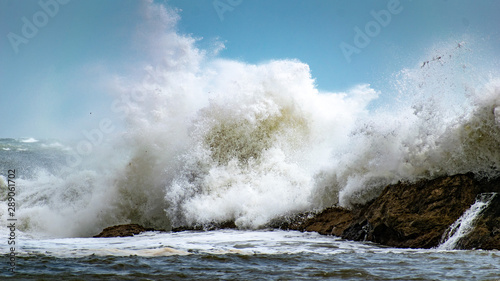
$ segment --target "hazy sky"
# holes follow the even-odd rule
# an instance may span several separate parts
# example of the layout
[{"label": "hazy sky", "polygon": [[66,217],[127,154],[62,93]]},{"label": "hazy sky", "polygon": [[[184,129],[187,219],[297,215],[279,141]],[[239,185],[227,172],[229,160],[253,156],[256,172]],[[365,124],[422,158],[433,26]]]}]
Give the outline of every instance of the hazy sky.
[{"label": "hazy sky", "polygon": [[[345,90],[359,83],[367,83],[383,93],[381,100],[390,99],[389,77],[398,70],[420,64],[436,42],[454,40],[458,43],[470,38],[483,43],[485,53],[500,54],[500,0],[463,1],[395,1],[265,0],[171,0],[155,2],[179,9],[178,33],[198,38],[197,47],[211,49],[216,42],[224,42],[225,48],[218,56],[250,63],[259,63],[274,59],[297,59],[309,65],[318,89],[332,92]],[[111,75],[133,71],[135,62],[143,60],[135,32],[144,20],[138,12],[140,1],[124,0],[0,0],[0,106],[0,137],[15,137],[56,138],[78,135],[82,129],[95,127],[100,118],[106,115],[113,98],[107,94],[103,73]]]}]

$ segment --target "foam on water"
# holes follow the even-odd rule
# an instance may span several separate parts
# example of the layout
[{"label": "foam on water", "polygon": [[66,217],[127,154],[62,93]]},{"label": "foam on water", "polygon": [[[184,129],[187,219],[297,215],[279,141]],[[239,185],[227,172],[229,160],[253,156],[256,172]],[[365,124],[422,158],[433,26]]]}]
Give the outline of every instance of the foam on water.
[{"label": "foam on water", "polygon": [[[17,256],[18,264],[14,278],[9,272],[0,273],[3,279],[15,278],[20,279],[81,279],[100,280],[117,279],[135,280],[142,278],[168,280],[177,278],[203,280],[230,279],[268,279],[273,277],[300,280],[346,279],[353,280],[409,280],[413,279],[432,280],[455,280],[464,279],[497,280],[499,251],[444,251],[433,249],[399,249],[383,247],[371,243],[351,242],[331,236],[323,236],[316,233],[304,233],[293,231],[266,231],[218,230],[208,232],[146,233],[134,237],[112,238],[75,238],[49,239],[31,238],[23,235],[19,241]],[[0,254],[6,254],[8,249],[0,248]]]},{"label": "foam on water", "polygon": [[[400,100],[387,109],[368,110],[369,103],[383,94],[367,85],[359,85],[340,93],[321,92],[317,89],[307,64],[294,60],[275,60],[255,65],[218,58],[216,50],[199,50],[193,37],[175,33],[178,14],[149,0],[143,4],[144,23],[138,31],[147,61],[136,72],[109,80],[110,94],[127,103],[110,105],[118,118],[123,118],[125,129],[113,136],[106,136],[106,143],[95,147],[77,168],[60,172],[43,170],[44,163],[38,163],[33,177],[18,179],[17,192],[19,228],[23,231],[61,237],[83,237],[97,234],[103,227],[125,223],[137,223],[150,227],[168,229],[172,226],[201,224],[234,220],[239,228],[259,228],[275,217],[310,210],[317,210],[337,204],[348,208],[372,199],[387,185],[401,180],[412,181],[449,174],[472,172],[481,177],[498,177],[500,170],[500,82],[495,73],[471,63],[482,60],[465,47],[456,48],[457,42],[443,43],[415,62],[415,67],[402,70],[393,79]],[[433,56],[446,54],[442,59],[421,67],[421,62]],[[63,146],[53,142],[50,148],[63,150]],[[474,47],[474,39],[460,45]],[[0,213],[4,218],[6,210],[1,209]]]},{"label": "foam on water", "polygon": [[148,232],[132,237],[102,238],[71,238],[49,239],[36,239],[25,236],[20,241],[20,247],[18,247],[18,255],[35,255],[39,254],[61,258],[68,257],[81,257],[93,255],[102,256],[165,256],[176,255],[209,254],[271,255],[311,253],[328,255],[348,253],[378,253],[425,252],[429,250],[420,250],[381,248],[374,244],[345,241],[339,238],[324,236],[314,233],[306,233],[291,231],[271,230],[244,231],[230,230],[219,230],[210,232],[191,232],[169,233]]},{"label": "foam on water", "polygon": [[26,143],[35,143],[39,141],[39,140],[32,138],[29,138],[21,140],[21,142]]}]

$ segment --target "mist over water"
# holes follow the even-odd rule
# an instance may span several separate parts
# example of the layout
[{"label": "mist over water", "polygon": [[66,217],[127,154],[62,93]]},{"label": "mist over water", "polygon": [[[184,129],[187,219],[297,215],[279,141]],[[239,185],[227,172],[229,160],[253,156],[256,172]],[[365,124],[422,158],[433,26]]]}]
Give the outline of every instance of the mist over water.
[{"label": "mist over water", "polygon": [[[275,60],[255,65],[217,57],[217,50],[199,50],[194,38],[176,33],[177,13],[160,5],[144,2],[144,25],[139,27],[138,40],[148,60],[139,66],[141,70],[109,81],[111,96],[128,102],[110,104],[110,109],[124,124],[125,129],[105,136],[106,141],[71,170],[45,169],[42,161],[32,170],[35,175],[19,180],[17,199],[19,206],[18,217],[22,231],[62,237],[92,236],[107,226],[125,223],[138,223],[150,227],[163,228],[234,220],[238,228],[260,228],[275,217],[337,205],[351,208],[376,197],[387,184],[473,171],[478,177],[497,177],[500,171],[500,79],[495,70],[481,64],[484,59],[473,48],[478,47],[472,39],[467,42],[440,42],[422,58],[415,58],[415,68],[404,69],[390,78],[399,99],[386,108],[368,109],[369,103],[385,94],[364,83],[342,93],[319,92],[307,64],[294,60]],[[56,159],[63,167],[65,160]]]}]

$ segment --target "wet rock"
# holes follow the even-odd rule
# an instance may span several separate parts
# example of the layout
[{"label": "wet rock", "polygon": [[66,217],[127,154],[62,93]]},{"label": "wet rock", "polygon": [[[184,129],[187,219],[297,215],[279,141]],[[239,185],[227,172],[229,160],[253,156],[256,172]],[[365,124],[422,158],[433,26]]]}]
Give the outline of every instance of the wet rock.
[{"label": "wet rock", "polygon": [[191,226],[182,226],[176,227],[171,230],[172,232],[191,231],[211,231],[221,229],[236,229],[238,228],[233,220],[228,220],[230,221],[225,221],[220,223],[216,222],[209,223],[205,224],[198,224]]},{"label": "wet rock", "polygon": [[[436,178],[432,180],[424,180],[414,183],[400,183],[386,187],[376,199],[352,211],[337,207],[327,209],[320,213],[308,218],[297,224],[296,230],[307,231],[314,231],[324,234],[332,234],[349,240],[360,241],[369,241],[393,247],[416,248],[430,248],[438,246],[443,235],[451,224],[457,220],[475,201],[477,195],[484,192],[500,192],[500,179],[490,180],[475,180],[473,173]],[[462,239],[459,247],[465,249],[479,248],[484,249],[500,249],[500,193],[484,212],[471,234]]]},{"label": "wet rock", "polygon": [[455,221],[475,202],[475,196],[481,190],[472,175],[459,175],[451,177],[444,177],[432,180],[421,181],[413,184],[401,183],[386,187],[380,196],[362,210],[360,217],[356,220],[352,226],[346,229],[342,236],[344,238],[358,241],[362,239],[394,247],[429,248],[437,246],[441,239],[442,235],[451,224]]},{"label": "wet rock", "polygon": [[124,225],[121,225],[113,226],[105,228],[102,232],[95,236],[93,237],[95,238],[106,237],[121,237],[134,236],[135,234],[139,234],[146,231],[157,231],[154,229],[150,228],[146,228],[140,225],[136,224],[128,224]]},{"label": "wet rock", "polygon": [[264,226],[264,228],[270,228],[284,230],[295,230],[304,231],[304,228],[307,224],[307,220],[314,217],[318,214],[315,212],[303,212],[305,213],[290,214],[276,217]]},{"label": "wet rock", "polygon": [[326,209],[319,213],[313,216],[310,215],[304,218],[303,217],[303,221],[297,221],[290,225],[288,229],[295,230],[317,232],[324,235],[330,235],[341,236],[345,229],[350,226],[354,218],[353,212],[344,208],[336,207],[332,207]]}]

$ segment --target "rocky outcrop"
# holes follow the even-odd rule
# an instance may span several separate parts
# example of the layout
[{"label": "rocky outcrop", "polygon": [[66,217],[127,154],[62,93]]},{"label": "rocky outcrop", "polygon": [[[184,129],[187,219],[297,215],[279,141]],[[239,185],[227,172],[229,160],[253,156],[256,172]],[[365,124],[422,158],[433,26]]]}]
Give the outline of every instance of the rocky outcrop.
[{"label": "rocky outcrop", "polygon": [[[465,174],[438,178],[433,180],[423,180],[416,183],[400,183],[386,187],[379,197],[354,211],[338,208],[330,208],[312,217],[307,218],[302,222],[291,225],[287,228],[305,231],[314,231],[324,234],[332,234],[349,240],[362,241],[370,241],[393,247],[418,248],[430,248],[438,246],[443,235],[450,225],[458,219],[475,201],[477,195],[484,192],[500,192],[500,179],[489,181],[485,180],[481,181],[476,180],[472,174]],[[477,248],[486,249],[500,249],[500,193],[482,215],[478,221],[475,230],[461,240],[459,247],[465,249]]]},{"label": "rocky outcrop", "polygon": [[128,224],[124,225],[121,225],[113,226],[105,228],[102,232],[95,236],[93,237],[95,238],[106,237],[118,237],[135,236],[133,235],[139,234],[146,231],[153,231],[156,229],[148,228],[144,228],[144,227],[137,224]]},{"label": "rocky outcrop", "polygon": [[221,223],[214,222],[205,224],[199,224],[191,226],[183,226],[172,228],[171,232],[190,231],[211,231],[221,229],[237,229],[237,226],[236,226],[234,221],[225,221]]},{"label": "rocky outcrop", "polygon": [[[157,231],[164,232],[167,230],[151,228],[147,228],[137,224],[126,224],[124,225],[118,225],[105,228],[102,232],[97,235],[93,236],[94,238],[109,237],[122,237],[133,236],[140,233],[148,231]],[[185,226],[173,228],[170,230],[171,232],[190,231],[210,231],[218,229],[237,229],[237,228],[233,221],[227,221],[222,223],[212,223],[204,225]]]},{"label": "rocky outcrop", "polygon": [[350,226],[354,219],[354,214],[352,211],[338,207],[330,207],[317,214],[308,213],[296,216],[297,217],[289,218],[285,223],[270,225],[272,227],[287,230],[297,230],[302,231],[317,232],[324,235],[329,235],[342,236],[342,233]]},{"label": "rocky outcrop", "polygon": [[401,183],[386,187],[380,196],[362,210],[361,214],[350,227],[345,230],[342,237],[353,240],[366,240],[394,247],[429,248],[437,246],[443,234],[451,224],[459,218],[475,201],[476,194],[481,190],[470,175],[458,175],[453,177],[446,177],[428,181],[423,181],[413,184]]}]

